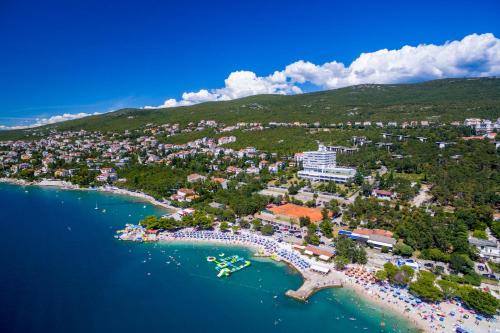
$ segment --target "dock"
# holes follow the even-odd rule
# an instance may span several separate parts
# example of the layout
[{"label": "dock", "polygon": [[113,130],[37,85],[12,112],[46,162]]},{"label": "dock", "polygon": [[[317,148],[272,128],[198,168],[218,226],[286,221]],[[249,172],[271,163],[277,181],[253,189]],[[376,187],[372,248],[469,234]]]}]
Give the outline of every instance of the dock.
[{"label": "dock", "polygon": [[331,276],[327,275],[320,278],[316,277],[313,279],[304,276],[304,281],[302,285],[296,290],[287,290],[286,295],[297,300],[302,301],[306,301],[315,293],[320,290],[330,288],[341,288],[343,285],[340,279],[333,279]]}]

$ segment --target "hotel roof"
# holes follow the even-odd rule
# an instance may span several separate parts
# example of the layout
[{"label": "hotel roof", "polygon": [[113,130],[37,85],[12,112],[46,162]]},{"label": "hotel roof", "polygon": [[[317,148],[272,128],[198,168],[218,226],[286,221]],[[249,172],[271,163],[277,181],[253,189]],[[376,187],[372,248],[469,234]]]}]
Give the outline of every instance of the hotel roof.
[{"label": "hotel roof", "polygon": [[284,205],[276,206],[267,209],[270,211],[274,213],[274,214],[288,216],[293,218],[308,217],[310,218],[311,222],[318,222],[322,220],[322,216],[321,209],[315,208],[311,208],[288,203]]}]

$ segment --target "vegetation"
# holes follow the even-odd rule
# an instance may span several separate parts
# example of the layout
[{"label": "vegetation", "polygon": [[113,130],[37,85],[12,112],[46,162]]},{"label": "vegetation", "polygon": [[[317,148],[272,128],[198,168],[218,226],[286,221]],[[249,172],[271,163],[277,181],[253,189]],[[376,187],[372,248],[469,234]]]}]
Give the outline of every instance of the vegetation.
[{"label": "vegetation", "polygon": [[419,272],[417,280],[414,282],[410,283],[410,292],[414,295],[419,297],[422,299],[433,302],[443,300],[444,294],[435,284],[435,277],[431,272],[424,271]]},{"label": "vegetation", "polygon": [[410,267],[405,265],[400,268],[391,263],[384,264],[384,269],[377,271],[375,275],[377,279],[382,281],[387,279],[391,284],[400,285],[406,285],[410,282],[414,275],[414,270]]},{"label": "vegetation", "polygon": [[320,121],[327,124],[350,121],[379,121],[427,119],[438,116],[441,121],[447,121],[472,117],[480,117],[494,119],[499,118],[500,88],[500,80],[493,78],[482,78],[477,80],[461,79],[451,79],[431,81],[417,84],[363,85],[349,87],[328,91],[290,96],[270,95],[253,96],[231,101],[204,103],[192,106],[150,110],[140,109],[124,109],[102,115],[98,115],[46,126],[38,129],[10,131],[1,132],[0,139],[20,138],[37,133],[42,133],[48,129],[71,130],[120,131],[137,129],[147,124],[179,123],[181,125],[206,119],[221,121],[227,124],[234,124],[238,122],[312,122]]},{"label": "vegetation", "polygon": [[339,237],[335,243],[336,255],[347,259],[349,263],[353,263],[366,264],[367,262],[366,250],[359,244],[353,241],[352,239],[343,237]]}]

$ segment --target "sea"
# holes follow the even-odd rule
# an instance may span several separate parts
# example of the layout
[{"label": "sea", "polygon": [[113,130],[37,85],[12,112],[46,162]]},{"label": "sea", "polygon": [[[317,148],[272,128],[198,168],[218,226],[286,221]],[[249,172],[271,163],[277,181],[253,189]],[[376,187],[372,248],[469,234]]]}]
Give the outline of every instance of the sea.
[{"label": "sea", "polygon": [[[404,319],[360,298],[347,288],[322,290],[303,303],[284,296],[287,289],[297,289],[301,284],[301,276],[286,265],[269,260],[254,258],[250,250],[243,248],[187,244],[152,244],[124,242],[115,238],[116,231],[151,214],[165,214],[160,209],[128,197],[93,191],[73,191],[41,187],[0,184],[0,332],[122,332],[288,332],[417,332]],[[217,278],[214,264],[206,260],[207,256],[237,255],[250,259],[252,265],[225,278]]]}]

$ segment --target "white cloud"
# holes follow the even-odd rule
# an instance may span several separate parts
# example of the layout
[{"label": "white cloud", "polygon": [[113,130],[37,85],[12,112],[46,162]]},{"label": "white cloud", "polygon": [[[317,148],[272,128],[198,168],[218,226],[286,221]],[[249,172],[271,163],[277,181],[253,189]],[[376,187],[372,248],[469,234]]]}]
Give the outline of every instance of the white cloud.
[{"label": "white cloud", "polygon": [[0,125],[0,130],[10,130],[21,129],[32,128],[52,124],[69,120],[77,119],[93,115],[97,115],[102,114],[98,112],[92,113],[86,113],[82,112],[76,114],[66,113],[61,115],[57,115],[46,118],[36,118],[32,124],[26,125],[10,126]]},{"label": "white cloud", "polygon": [[302,92],[300,85],[307,83],[321,89],[332,89],[352,85],[370,83],[401,83],[453,77],[473,77],[496,76],[500,75],[500,40],[490,33],[480,34],[471,34],[461,40],[448,42],[442,45],[424,44],[416,46],[404,46],[400,49],[394,50],[384,49],[369,53],[363,53],[348,66],[339,62],[333,61],[318,65],[304,60],[300,60],[287,66],[281,71],[275,71],[272,75],[261,77],[250,71],[239,71],[233,72],[226,78],[224,87],[216,89],[203,89],[197,92],[185,92],[180,100],[169,99],[159,106],[148,106],[144,108],[158,108],[191,105],[204,102],[229,100],[259,94],[294,94]]}]

